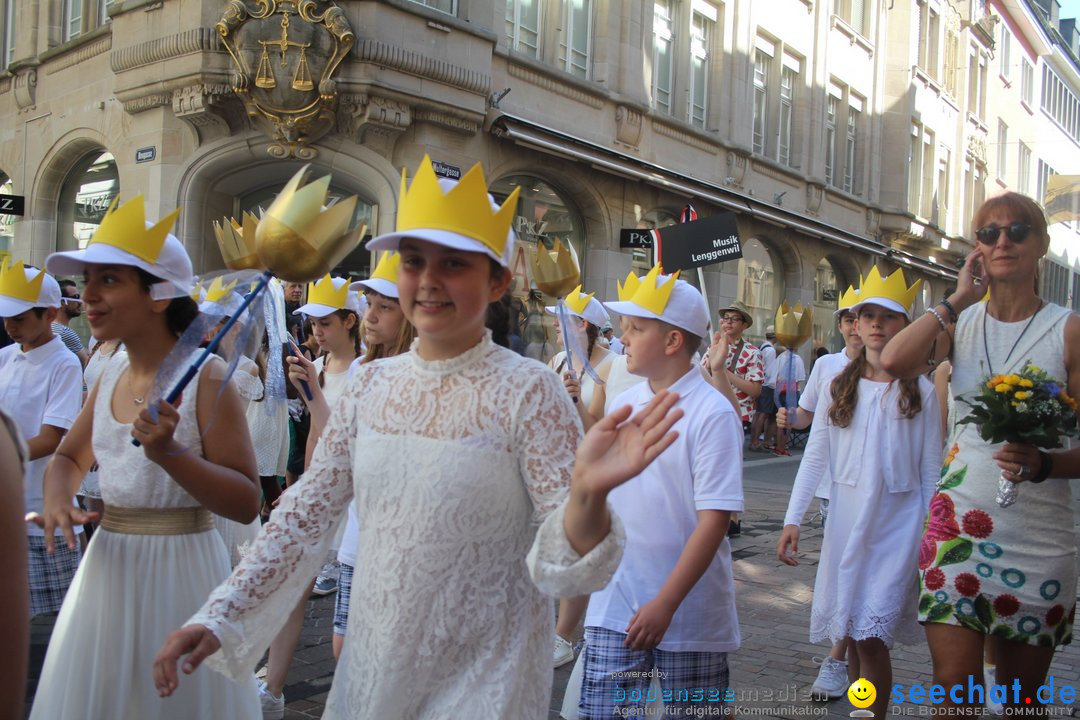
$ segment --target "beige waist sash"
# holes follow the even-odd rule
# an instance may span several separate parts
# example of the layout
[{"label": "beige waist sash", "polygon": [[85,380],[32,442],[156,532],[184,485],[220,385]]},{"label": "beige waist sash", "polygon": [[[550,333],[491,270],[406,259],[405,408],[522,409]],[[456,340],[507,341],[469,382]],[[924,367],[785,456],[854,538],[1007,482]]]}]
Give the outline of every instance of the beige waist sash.
[{"label": "beige waist sash", "polygon": [[101,529],[114,533],[144,535],[175,535],[201,533],[214,528],[213,513],[202,507],[164,508],[140,508],[111,506],[107,505],[100,524]]}]

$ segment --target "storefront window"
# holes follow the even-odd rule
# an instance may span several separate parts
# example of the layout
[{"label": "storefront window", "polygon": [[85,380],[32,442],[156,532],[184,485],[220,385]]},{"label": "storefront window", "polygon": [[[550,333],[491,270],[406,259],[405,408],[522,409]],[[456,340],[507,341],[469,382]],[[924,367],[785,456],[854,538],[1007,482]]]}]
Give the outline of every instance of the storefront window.
[{"label": "storefront window", "polygon": [[[0,214],[0,265],[9,258],[12,250],[14,238],[14,227],[15,223],[18,218],[14,215]],[[14,195],[13,183],[9,177],[0,171],[0,194]]]},{"label": "storefront window", "polygon": [[[644,214],[634,227],[638,229],[650,229],[661,228],[676,224],[678,221],[676,215],[664,209],[657,209]],[[645,274],[653,267],[655,255],[654,249],[632,248],[632,269],[635,274],[640,276]]]},{"label": "storefront window", "polygon": [[74,166],[63,183],[58,205],[57,248],[61,250],[80,249],[84,248],[101,222],[110,204],[119,192],[119,183],[116,163],[111,153],[98,151],[88,154]]},{"label": "storefront window", "polygon": [[772,256],[766,246],[758,240],[752,238],[743,245],[743,257],[738,260],[738,297],[749,309],[753,317],[753,325],[745,336],[759,342],[763,337],[766,326],[774,323],[776,310],[779,306],[782,290],[782,281],[777,279]]},{"label": "storefront window", "polygon": [[828,259],[822,259],[818,264],[815,271],[814,290],[812,354],[823,347],[830,353],[839,349],[841,341],[837,332],[834,314],[839,296],[843,289],[839,287],[839,281],[831,263]]},{"label": "storefront window", "polygon": [[511,264],[513,275],[511,317],[511,344],[520,342],[518,349],[528,356],[545,362],[558,351],[553,318],[544,312],[544,306],[555,304],[555,298],[546,295],[537,288],[532,278],[533,259],[538,249],[552,250],[556,239],[569,244],[577,253],[582,277],[585,273],[585,240],[579,213],[563,194],[541,179],[525,175],[515,175],[500,179],[491,186],[490,191],[497,203],[503,203],[516,186],[521,188],[514,224],[517,241]]},{"label": "storefront window", "polygon": [[[354,279],[364,279],[370,276],[371,268],[371,252],[366,249],[366,241],[370,238],[377,219],[377,206],[366,202],[361,195],[358,199],[350,228],[363,223],[367,228],[362,243],[333,269],[331,275]],[[280,190],[280,185],[274,185],[240,197],[237,201],[234,216],[239,219],[244,212],[252,212],[258,217],[272,202]],[[357,193],[331,183],[327,195],[327,203],[333,204]]]}]

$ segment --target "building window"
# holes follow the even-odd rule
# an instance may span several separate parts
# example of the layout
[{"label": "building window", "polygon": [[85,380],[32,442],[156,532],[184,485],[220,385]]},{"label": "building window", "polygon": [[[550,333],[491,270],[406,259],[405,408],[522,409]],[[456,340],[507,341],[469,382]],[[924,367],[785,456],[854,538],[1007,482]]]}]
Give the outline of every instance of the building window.
[{"label": "building window", "polygon": [[940,17],[938,12],[930,6],[927,0],[921,0],[918,6],[918,64],[931,78],[938,79],[938,65]]},{"label": "building window", "polygon": [[1019,144],[1018,173],[1018,191],[1023,194],[1029,194],[1030,190],[1030,173],[1031,159],[1032,155],[1029,147],[1022,142]]},{"label": "building window", "polygon": [[1049,177],[1057,173],[1053,168],[1043,161],[1039,160],[1037,166],[1037,184],[1035,200],[1040,204],[1044,204],[1045,200]]},{"label": "building window", "polygon": [[15,10],[16,0],[4,0],[3,11],[3,21],[2,48],[0,48],[0,70],[8,67],[14,59],[15,55]]},{"label": "building window", "polygon": [[587,257],[584,228],[580,214],[568,196],[541,179],[531,175],[506,176],[492,184],[490,191],[495,200],[502,204],[517,185],[521,187],[514,223],[516,242],[510,268],[514,281],[514,304],[521,309],[525,319],[520,328],[526,356],[545,362],[557,351],[554,329],[554,318],[545,312],[544,307],[555,304],[556,298],[543,295],[539,290],[531,290],[531,266],[536,253],[553,249],[556,240],[571,244],[580,259],[582,276],[587,272],[585,261]]},{"label": "building window", "polygon": [[935,177],[933,159],[934,135],[919,123],[913,123],[909,148],[909,162],[908,209],[912,214],[928,219],[932,217],[933,205],[933,187]]},{"label": "building window", "polygon": [[797,80],[798,70],[789,66],[785,55],[785,62],[781,70],[781,77],[779,97],[777,159],[781,164],[792,166],[792,125],[795,88]]},{"label": "building window", "polygon": [[102,220],[107,209],[120,190],[116,162],[110,153],[97,150],[83,157],[69,172],[62,185],[58,205],[57,232],[57,250],[68,250],[84,248]]},{"label": "building window", "polygon": [[108,13],[109,8],[113,5],[116,0],[99,0],[98,6],[99,10],[99,17],[98,19],[99,25],[104,25],[110,22],[110,19]]},{"label": "building window", "polygon": [[668,114],[672,113],[671,100],[673,77],[673,50],[675,41],[673,0],[656,0],[654,6],[653,29],[653,52],[652,85],[653,104],[656,109]]},{"label": "building window", "polygon": [[1001,33],[999,53],[1000,65],[999,71],[1002,77],[1007,79],[1010,77],[1011,55],[1011,35],[1004,21],[1001,25]]},{"label": "building window", "polygon": [[939,148],[937,187],[934,195],[933,220],[940,227],[946,227],[946,216],[949,203],[951,166],[951,151],[943,146]]},{"label": "building window", "polygon": [[858,158],[857,146],[858,132],[861,115],[861,102],[857,104],[853,101],[858,99],[853,97],[849,99],[847,119],[847,126],[843,183],[843,189],[850,193],[856,191],[857,181],[856,175]]},{"label": "building window", "polygon": [[1033,107],[1034,75],[1034,70],[1032,65],[1026,58],[1022,58],[1021,65],[1021,99],[1029,108]]},{"label": "building window", "polygon": [[958,90],[958,78],[962,69],[959,65],[960,43],[958,34],[947,30],[945,34],[945,45],[942,78],[946,91],[954,98],[960,97]]},{"label": "building window", "polygon": [[833,0],[833,14],[837,16],[863,36],[869,36],[869,25],[868,0]]},{"label": "building window", "polygon": [[1080,143],[1080,100],[1077,96],[1062,80],[1050,66],[1044,64],[1042,73],[1041,104],[1042,109],[1065,131],[1076,141]]},{"label": "building window", "polygon": [[1048,301],[1066,307],[1070,307],[1069,296],[1069,289],[1071,277],[1071,273],[1069,268],[1049,258],[1045,258],[1042,264],[1042,287],[1039,294]]},{"label": "building window", "polygon": [[[2,214],[0,217],[0,264],[9,259],[10,257],[14,239],[14,226],[19,217],[14,215]],[[14,195],[14,186],[11,178],[2,172],[0,172],[0,193],[7,195]]]},{"label": "building window", "polygon": [[82,21],[84,0],[64,0],[63,29],[63,39],[65,42],[80,35],[82,31]]},{"label": "building window", "polygon": [[690,78],[688,98],[688,118],[691,123],[700,128],[705,129],[708,104],[708,97],[710,46],[715,30],[717,15],[716,8],[706,3],[695,3],[692,15],[690,59]]},{"label": "building window", "polygon": [[780,303],[782,288],[775,267],[772,255],[764,244],[756,239],[751,239],[743,246],[743,257],[737,261],[738,289],[738,299],[745,303],[749,309],[753,319],[753,328],[762,335],[765,327],[774,321],[776,309]]},{"label": "building window", "polygon": [[539,56],[540,18],[540,0],[506,0],[506,37],[511,48],[522,53],[535,58]]},{"label": "building window", "polygon": [[986,84],[987,70],[986,58],[972,46],[969,56],[968,69],[968,112],[985,121]]},{"label": "building window", "polygon": [[837,275],[830,260],[822,258],[816,266],[814,282],[813,319],[813,350],[823,347],[830,352],[843,347],[843,340],[838,336],[834,314],[841,289]]},{"label": "building window", "polygon": [[765,141],[767,133],[767,109],[769,70],[772,58],[759,48],[756,52],[754,68],[754,108],[753,131],[753,151],[760,154],[765,154]]},{"label": "building window", "polygon": [[1008,128],[1006,124],[999,119],[998,125],[997,136],[996,173],[997,179],[1004,181],[1006,173],[1007,163],[1008,137]]},{"label": "building window", "polygon": [[562,69],[580,78],[586,79],[589,74],[589,63],[591,39],[591,0],[562,0],[562,31],[559,47],[560,51],[559,64]]},{"label": "building window", "polygon": [[[641,215],[635,225],[635,229],[653,229],[666,227],[679,223],[676,215],[664,209],[657,209]],[[655,264],[653,248],[632,248],[632,254],[631,269],[635,274],[640,276],[646,274]]]},{"label": "building window", "polygon": [[[451,15],[456,15],[457,11],[457,0],[411,0],[411,1]],[[110,3],[115,0],[106,0]]]},{"label": "building window", "polygon": [[836,165],[836,126],[837,112],[843,92],[837,89],[834,96],[834,86],[830,86],[827,100],[825,130],[825,179],[827,185],[835,185],[836,177],[835,171]]}]

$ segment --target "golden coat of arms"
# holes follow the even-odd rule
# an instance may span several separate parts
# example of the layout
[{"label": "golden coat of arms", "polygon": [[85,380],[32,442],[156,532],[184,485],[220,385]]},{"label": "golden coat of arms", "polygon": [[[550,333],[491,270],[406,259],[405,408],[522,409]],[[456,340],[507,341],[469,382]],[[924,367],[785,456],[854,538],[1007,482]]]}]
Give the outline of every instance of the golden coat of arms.
[{"label": "golden coat of arms", "polygon": [[233,83],[234,90],[244,103],[250,118],[274,140],[268,151],[276,157],[313,158],[318,152],[310,145],[334,126],[338,94],[333,75],[354,44],[355,36],[342,10],[330,0],[255,0],[250,4],[244,0],[229,0],[216,28],[236,67]]}]

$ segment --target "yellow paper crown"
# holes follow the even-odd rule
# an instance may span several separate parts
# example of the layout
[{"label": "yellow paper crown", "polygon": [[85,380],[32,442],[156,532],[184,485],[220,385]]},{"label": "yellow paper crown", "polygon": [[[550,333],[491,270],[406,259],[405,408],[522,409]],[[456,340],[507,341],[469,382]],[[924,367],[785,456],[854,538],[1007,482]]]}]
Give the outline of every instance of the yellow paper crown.
[{"label": "yellow paper crown", "polygon": [[849,285],[847,289],[840,295],[837,306],[837,310],[847,310],[854,306],[858,301],[858,292],[853,286]]},{"label": "yellow paper crown", "polygon": [[631,270],[622,284],[617,282],[617,295],[619,301],[630,301],[640,285],[640,280]]},{"label": "yellow paper crown", "polygon": [[595,293],[585,294],[582,291],[582,287],[580,284],[566,296],[565,301],[566,306],[574,313],[580,316],[584,313]]},{"label": "yellow paper crown", "polygon": [[319,304],[339,309],[346,308],[349,289],[348,288],[349,283],[342,283],[340,287],[335,289],[333,279],[328,273],[316,283],[309,283],[308,290],[308,303]]},{"label": "yellow paper crown", "polygon": [[206,291],[205,301],[213,303],[217,303],[227,296],[235,287],[237,283],[235,279],[227,285],[223,284],[220,276],[215,278],[209,287]]},{"label": "yellow paper crown", "polygon": [[533,279],[539,289],[550,296],[558,297],[567,296],[575,286],[580,287],[580,271],[576,256],[569,245],[556,238],[552,250],[548,251],[542,243],[538,243],[533,259]]},{"label": "yellow paper crown", "polygon": [[106,244],[126,252],[150,264],[156,263],[160,255],[170,230],[179,215],[179,207],[150,228],[146,227],[143,195],[139,195],[123,205],[118,205],[118,197],[114,198],[99,226],[90,239],[89,244]]},{"label": "yellow paper crown", "polygon": [[374,270],[371,275],[371,279],[382,279],[395,284],[397,283],[401,262],[401,258],[400,253],[389,251],[380,254],[379,258]]},{"label": "yellow paper crown", "polygon": [[257,218],[250,212],[244,211],[242,218],[242,224],[233,218],[225,218],[223,223],[214,222],[213,226],[217,242],[226,266],[232,270],[255,269],[263,269],[262,264],[256,252],[255,235],[258,224]]},{"label": "yellow paper crown", "polygon": [[5,259],[0,269],[0,295],[24,301],[30,303],[37,303],[45,275],[44,271],[39,271],[33,280],[27,281],[24,264],[21,260],[9,266],[9,259]]},{"label": "yellow paper crown", "polygon": [[670,298],[679,274],[678,270],[661,284],[659,279],[663,268],[658,264],[651,269],[639,282],[638,286],[629,301],[653,313],[658,316],[662,315]]},{"label": "yellow paper crown", "polygon": [[880,298],[893,300],[909,312],[913,306],[919,289],[922,283],[921,278],[908,288],[902,269],[898,269],[886,278],[882,277],[878,268],[874,265],[862,283],[859,292],[859,302],[865,302],[872,298]]},{"label": "yellow paper crown", "polygon": [[774,319],[776,337],[782,344],[791,349],[796,349],[812,335],[812,310],[811,306],[803,307],[799,302],[791,309],[785,300],[778,309]]},{"label": "yellow paper crown", "polygon": [[479,241],[499,258],[504,256],[521,186],[517,186],[496,212],[492,210],[482,169],[479,163],[473,166],[448,193],[444,194],[433,169],[429,156],[425,154],[411,185],[407,187],[406,174],[403,168],[396,230],[400,232],[419,229],[433,229],[453,232]]}]

